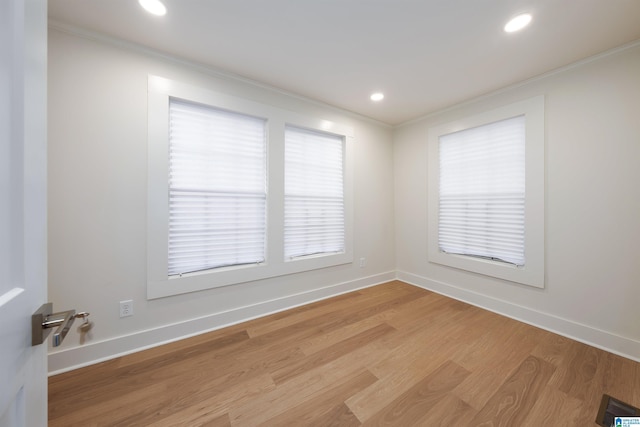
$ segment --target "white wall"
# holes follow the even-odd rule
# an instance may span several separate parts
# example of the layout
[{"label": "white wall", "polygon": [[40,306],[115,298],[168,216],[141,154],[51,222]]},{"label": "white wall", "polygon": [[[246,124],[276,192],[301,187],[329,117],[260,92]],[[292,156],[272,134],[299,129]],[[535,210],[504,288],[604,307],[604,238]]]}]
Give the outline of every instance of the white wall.
[{"label": "white wall", "polygon": [[[57,310],[73,308],[90,312],[95,326],[83,345],[75,325],[60,348],[51,349],[49,362],[50,372],[58,372],[126,352],[193,334],[349,290],[393,279],[395,275],[393,188],[393,149],[391,128],[320,104],[293,97],[184,63],[123,45],[51,28],[49,36],[49,297]],[[354,264],[325,269],[155,300],[146,300],[147,77],[154,74],[351,126],[355,134],[355,221]],[[134,301],[134,316],[120,319],[118,304],[127,298]],[[358,268],[358,259],[366,256],[367,267]]]},{"label": "white wall", "polygon": [[[640,361],[640,43],[584,63],[450,109],[396,129],[394,137],[396,236],[398,278],[561,333]],[[545,95],[546,137],[546,286],[542,290],[445,267],[427,262],[427,182],[427,133],[430,126],[472,115],[537,95]]]},{"label": "white wall", "polygon": [[[49,36],[49,297],[57,309],[89,310],[96,327],[83,345],[75,326],[61,347],[50,350],[50,372],[58,372],[126,352],[172,340],[312,300],[391,279],[395,277],[558,332],[640,361],[640,189],[640,44],[456,107],[394,129],[317,103],[293,97],[168,58],[109,42],[52,29]],[[331,268],[150,301],[146,301],[146,187],[147,77],[150,73],[353,126],[356,135],[355,214],[355,265]],[[536,289],[428,263],[427,259],[427,132],[429,127],[541,94],[546,96],[546,288]],[[134,299],[135,316],[119,319],[118,301]],[[367,257],[367,268],[357,268],[358,258]]]}]

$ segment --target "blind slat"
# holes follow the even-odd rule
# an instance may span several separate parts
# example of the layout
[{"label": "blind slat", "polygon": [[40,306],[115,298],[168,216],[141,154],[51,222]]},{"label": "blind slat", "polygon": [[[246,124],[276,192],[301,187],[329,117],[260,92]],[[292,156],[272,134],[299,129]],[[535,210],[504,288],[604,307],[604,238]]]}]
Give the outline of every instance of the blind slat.
[{"label": "blind slat", "polygon": [[308,255],[343,252],[345,248],[344,187],[344,140],[338,136],[287,126],[285,130],[285,207],[284,252],[287,259]]},{"label": "blind slat", "polygon": [[266,155],[265,120],[174,99],[170,100],[169,174],[169,222],[168,275],[174,275],[220,267],[263,262],[265,258],[266,212]]},{"label": "blind slat", "polygon": [[439,229],[438,242],[441,251],[501,260],[518,265],[525,265],[524,242],[525,188],[525,116],[518,116],[513,118],[442,136],[439,142]]}]

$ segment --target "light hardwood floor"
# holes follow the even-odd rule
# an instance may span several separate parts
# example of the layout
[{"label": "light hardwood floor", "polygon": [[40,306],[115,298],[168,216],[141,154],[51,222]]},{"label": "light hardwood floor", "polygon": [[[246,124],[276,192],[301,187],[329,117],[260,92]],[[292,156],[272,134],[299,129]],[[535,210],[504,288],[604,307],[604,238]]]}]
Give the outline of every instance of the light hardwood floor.
[{"label": "light hardwood floor", "polygon": [[303,426],[358,426],[362,425],[427,426],[508,426],[512,427],[593,426],[603,392],[640,407],[640,364],[589,346],[407,284],[395,281],[305,306],[49,378],[49,426]]}]

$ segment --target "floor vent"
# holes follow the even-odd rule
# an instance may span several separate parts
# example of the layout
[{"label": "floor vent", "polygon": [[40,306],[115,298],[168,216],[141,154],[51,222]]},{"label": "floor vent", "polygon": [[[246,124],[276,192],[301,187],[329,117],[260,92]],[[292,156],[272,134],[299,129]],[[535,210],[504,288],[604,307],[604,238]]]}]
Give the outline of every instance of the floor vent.
[{"label": "floor vent", "polygon": [[616,424],[616,417],[636,417],[640,418],[640,409],[612,397],[608,395],[604,394],[602,398],[596,421],[597,424],[604,427],[615,427],[620,424]]}]

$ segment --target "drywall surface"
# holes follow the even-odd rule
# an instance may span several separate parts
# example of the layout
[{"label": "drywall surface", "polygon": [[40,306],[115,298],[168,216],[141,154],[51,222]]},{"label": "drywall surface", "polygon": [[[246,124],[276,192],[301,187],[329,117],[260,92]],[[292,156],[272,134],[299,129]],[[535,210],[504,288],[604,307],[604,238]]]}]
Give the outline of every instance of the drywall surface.
[{"label": "drywall surface", "polygon": [[[88,311],[95,326],[82,340],[76,324],[60,348],[50,349],[50,372],[57,372],[175,339],[354,289],[393,279],[395,274],[392,128],[324,105],[291,96],[143,50],[97,37],[51,28],[49,42],[49,173],[49,295],[56,308]],[[153,300],[146,299],[147,165],[147,75],[156,75],[353,127],[355,138],[355,174],[354,263],[340,266]],[[119,302],[123,300],[133,300],[134,316],[119,318]],[[360,257],[366,257],[366,266],[359,267]]]},{"label": "drywall surface", "polygon": [[[635,44],[520,85],[451,108],[397,128],[394,135],[396,247],[398,277],[407,281],[561,333],[635,359],[640,359],[640,194],[638,187],[640,180],[640,44]],[[480,113],[538,95],[545,96],[545,227],[545,288],[538,289],[430,263],[427,258],[427,240],[437,237],[428,235],[427,172],[428,163],[427,134],[430,127]]]}]

